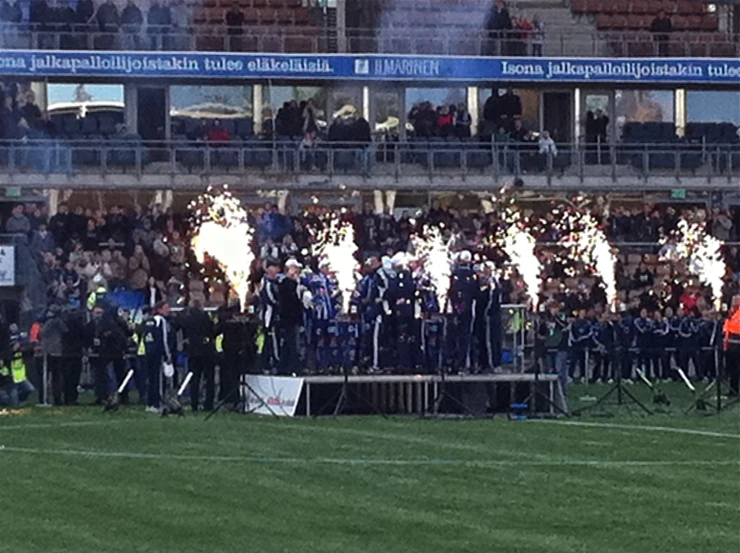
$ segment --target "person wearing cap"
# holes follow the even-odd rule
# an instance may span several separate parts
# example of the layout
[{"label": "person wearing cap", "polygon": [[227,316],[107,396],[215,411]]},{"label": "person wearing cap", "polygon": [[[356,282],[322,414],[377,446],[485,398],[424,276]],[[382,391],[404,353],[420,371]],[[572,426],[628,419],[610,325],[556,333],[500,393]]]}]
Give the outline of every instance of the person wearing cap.
[{"label": "person wearing cap", "polygon": [[11,324],[7,333],[2,329],[0,338],[3,344],[3,360],[0,366],[0,405],[5,405],[13,407],[20,405],[36,390],[28,379],[26,369],[26,358],[30,353],[28,346],[24,341],[23,337],[15,324]]},{"label": "person wearing cap", "polygon": [[278,260],[270,257],[265,260],[264,265],[265,272],[262,280],[259,294],[262,319],[265,337],[265,343],[262,351],[263,359],[263,370],[271,372],[277,371],[280,356],[278,323],[279,319],[279,284],[280,264]]},{"label": "person wearing cap", "polygon": [[453,271],[450,292],[450,302],[453,314],[455,327],[455,365],[459,370],[468,371],[471,366],[471,339],[473,332],[475,320],[475,302],[479,287],[476,274],[471,264],[472,260],[472,254],[466,250],[460,253],[457,260],[457,265]]},{"label": "person wearing cap", "polygon": [[300,273],[302,266],[296,259],[288,259],[285,264],[285,273],[278,286],[279,298],[279,330],[281,347],[280,352],[280,361],[278,365],[278,374],[288,375],[298,373],[300,369],[299,348],[300,329],[303,324],[303,287],[300,283]]}]

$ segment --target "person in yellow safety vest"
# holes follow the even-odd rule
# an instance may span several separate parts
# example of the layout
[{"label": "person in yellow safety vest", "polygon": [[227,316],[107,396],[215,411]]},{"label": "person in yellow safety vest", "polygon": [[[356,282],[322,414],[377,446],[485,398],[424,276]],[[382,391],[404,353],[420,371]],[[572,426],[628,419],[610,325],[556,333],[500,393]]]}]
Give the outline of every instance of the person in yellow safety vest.
[{"label": "person in yellow safety vest", "polygon": [[12,336],[10,341],[11,357],[9,360],[5,360],[0,368],[0,405],[17,406],[24,402],[30,394],[36,390],[27,378],[25,361],[21,343],[18,336]]},{"label": "person in yellow safety vest", "polygon": [[726,371],[729,379],[730,391],[730,395],[737,395],[740,391],[740,295],[733,298],[729,316],[724,325],[724,344],[726,365]]},{"label": "person in yellow safety vest", "polygon": [[87,299],[87,303],[86,303],[88,310],[92,310],[95,307],[96,303],[100,303],[101,300],[104,300],[107,294],[107,290],[106,286],[98,285],[94,291],[90,293]]}]

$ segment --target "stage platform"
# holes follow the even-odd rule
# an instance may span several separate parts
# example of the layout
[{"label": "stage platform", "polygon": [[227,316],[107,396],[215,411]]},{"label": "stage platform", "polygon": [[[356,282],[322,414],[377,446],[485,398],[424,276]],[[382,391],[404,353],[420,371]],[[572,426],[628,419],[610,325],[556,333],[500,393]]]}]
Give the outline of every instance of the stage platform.
[{"label": "stage platform", "polygon": [[532,392],[536,384],[540,393],[549,399],[551,403],[539,397],[530,400],[531,411],[536,413],[554,415],[567,410],[567,405],[556,375],[540,375],[537,382],[534,374],[490,374],[468,375],[459,374],[441,375],[351,375],[347,377],[350,393],[343,405],[338,405],[344,377],[321,375],[303,377],[303,389],[297,405],[296,415],[314,416],[335,414],[349,414],[356,415],[373,413],[417,415],[452,415],[485,416],[511,413],[511,404],[524,401]]}]

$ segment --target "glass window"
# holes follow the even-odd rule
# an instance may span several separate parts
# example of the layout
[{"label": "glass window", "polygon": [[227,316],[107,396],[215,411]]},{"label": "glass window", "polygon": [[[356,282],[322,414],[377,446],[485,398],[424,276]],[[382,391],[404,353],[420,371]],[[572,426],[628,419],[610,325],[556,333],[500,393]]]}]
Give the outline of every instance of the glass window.
[{"label": "glass window", "polygon": [[[540,94],[538,90],[514,89],[511,91],[520,99],[522,106],[522,124],[525,129],[537,132],[540,128],[539,116],[540,102]],[[500,96],[506,93],[506,89],[499,89],[479,88],[479,100],[478,104],[479,110],[479,121],[485,121],[484,112],[485,105],[494,91]]]},{"label": "glass window", "polygon": [[112,115],[117,122],[123,122],[124,100],[124,85],[96,84],[47,84],[47,112],[52,119],[56,117],[75,114],[78,118],[84,118],[88,115],[94,113],[98,115]]},{"label": "glass window", "polygon": [[400,97],[398,93],[394,92],[388,92],[374,91],[372,94],[372,101],[374,104],[374,114],[375,118],[374,125],[374,131],[379,133],[383,136],[394,138],[398,137],[400,130],[401,113],[400,104]]},{"label": "glass window", "polygon": [[674,92],[670,90],[616,90],[615,94],[616,104],[616,121],[619,136],[625,123],[632,122],[675,122],[674,99]]},{"label": "glass window", "polygon": [[214,120],[218,120],[225,124],[231,136],[237,133],[247,135],[251,134],[251,126],[253,118],[253,86],[177,86],[170,87],[170,123],[172,136],[183,135],[188,136],[199,133],[203,133]]},{"label": "glass window", "polygon": [[[299,86],[266,86],[264,89],[264,95],[263,116],[265,121],[276,117],[279,110],[292,101],[296,101],[299,105],[303,102],[311,100],[315,108],[316,125],[321,133],[327,129],[327,113],[328,89],[323,87]],[[297,127],[303,127],[300,120],[296,128],[292,130],[291,135],[300,135],[301,133]]]},{"label": "glass window", "polygon": [[686,92],[687,121],[692,122],[730,122],[737,125],[740,124],[740,92],[730,91],[697,91],[691,90]]}]

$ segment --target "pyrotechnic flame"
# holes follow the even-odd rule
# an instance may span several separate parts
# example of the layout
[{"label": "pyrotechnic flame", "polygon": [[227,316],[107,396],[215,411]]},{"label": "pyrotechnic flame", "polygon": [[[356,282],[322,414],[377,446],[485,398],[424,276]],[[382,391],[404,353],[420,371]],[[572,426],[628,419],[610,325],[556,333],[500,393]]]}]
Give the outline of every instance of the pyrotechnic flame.
[{"label": "pyrotechnic flame", "polygon": [[441,228],[434,226],[428,226],[424,228],[423,236],[414,236],[414,244],[417,258],[421,259],[425,269],[428,273],[431,283],[435,290],[440,312],[444,312],[451,279],[451,273],[452,257],[448,245],[443,238]]},{"label": "pyrotechnic flame", "polygon": [[337,279],[337,283],[342,296],[342,313],[348,314],[351,300],[356,288],[357,280],[358,263],[354,254],[359,250],[354,238],[354,228],[350,223],[342,222],[335,218],[330,221],[326,227],[317,233],[317,240],[313,247],[313,253],[318,257],[327,259],[330,269]]},{"label": "pyrotechnic flame", "polygon": [[616,264],[616,256],[604,232],[600,229],[596,220],[589,212],[574,213],[569,223],[573,231],[560,241],[568,248],[570,256],[580,261],[592,269],[595,274],[600,278],[603,284],[609,309],[615,310],[617,301],[616,278],[615,270]]},{"label": "pyrotechnic flame", "polygon": [[519,212],[507,209],[504,218],[508,225],[500,241],[500,245],[511,261],[515,265],[525,284],[527,293],[530,298],[532,310],[537,311],[542,283],[541,275],[542,269],[541,263],[535,254],[535,239],[521,220]]},{"label": "pyrotechnic flame", "polygon": [[193,250],[199,262],[203,263],[207,255],[214,259],[225,273],[226,277],[239,298],[242,309],[246,308],[246,303],[251,265],[254,257],[251,247],[253,230],[247,222],[247,213],[241,206],[239,200],[233,197],[227,190],[215,193],[210,187],[206,194],[200,197],[190,206],[194,213],[197,227],[191,239]]},{"label": "pyrotechnic flame", "polygon": [[690,223],[682,218],[678,223],[677,229],[668,237],[663,239],[662,243],[670,246],[662,250],[661,258],[671,260],[684,260],[687,264],[689,272],[699,278],[699,280],[711,288],[715,309],[721,309],[723,279],[726,273],[726,265],[721,252],[723,242],[707,233],[705,223]]}]

